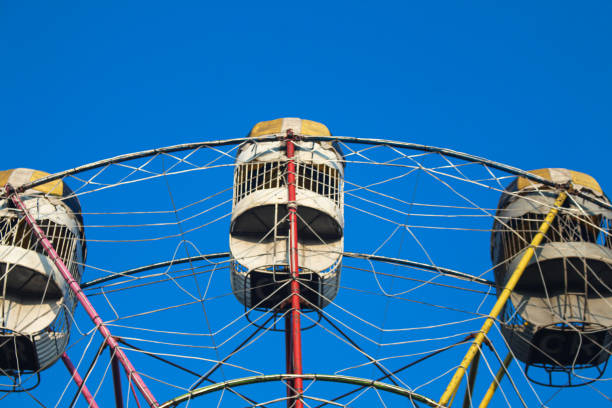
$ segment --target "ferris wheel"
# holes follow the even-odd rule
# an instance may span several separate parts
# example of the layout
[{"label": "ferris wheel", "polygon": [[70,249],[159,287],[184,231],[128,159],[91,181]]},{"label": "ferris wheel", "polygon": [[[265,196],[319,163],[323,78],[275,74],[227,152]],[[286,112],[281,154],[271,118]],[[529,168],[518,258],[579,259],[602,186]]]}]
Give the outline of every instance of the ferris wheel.
[{"label": "ferris wheel", "polygon": [[600,407],[612,402],[611,376],[606,368],[612,348],[612,207],[602,187],[593,177],[578,171],[554,168],[529,171],[448,149],[389,140],[333,136],[324,124],[297,118],[283,118],[256,124],[245,138],[176,145],[114,157],[53,174],[21,168],[0,172],[0,265],[2,292],[0,343],[0,405],[55,407],[396,407],[564,406],[581,400]]}]

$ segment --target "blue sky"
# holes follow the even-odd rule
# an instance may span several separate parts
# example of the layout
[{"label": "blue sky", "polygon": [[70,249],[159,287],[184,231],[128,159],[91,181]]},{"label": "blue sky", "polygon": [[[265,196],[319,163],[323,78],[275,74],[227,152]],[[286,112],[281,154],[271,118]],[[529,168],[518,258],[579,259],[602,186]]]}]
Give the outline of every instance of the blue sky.
[{"label": "blue sky", "polygon": [[329,2],[292,4],[282,2],[209,4],[198,2],[171,5],[163,2],[131,3],[128,7],[116,1],[97,7],[86,2],[20,5],[6,2],[2,7],[2,133],[11,150],[27,143],[48,147],[19,159],[18,165],[50,155],[62,159],[44,162],[51,171],[110,155],[162,145],[242,135],[257,121],[284,116],[302,116],[325,122],[335,134],[394,138],[427,144],[447,146],[523,167],[595,165],[587,169],[600,179],[606,177],[605,163],[610,142],[610,96],[609,5],[605,1],[578,5],[568,2],[519,3],[475,2],[468,5],[446,2],[420,6],[389,2]]},{"label": "blue sky", "polygon": [[244,136],[256,121],[295,115],[325,123],[335,135],[391,139],[451,148],[522,168],[565,167],[589,173],[609,192],[612,186],[608,162],[612,145],[612,54],[610,49],[612,6],[609,2],[426,2],[224,2],[102,2],[0,2],[0,133],[4,147],[2,168],[27,167],[53,172],[119,154],[173,144]]}]

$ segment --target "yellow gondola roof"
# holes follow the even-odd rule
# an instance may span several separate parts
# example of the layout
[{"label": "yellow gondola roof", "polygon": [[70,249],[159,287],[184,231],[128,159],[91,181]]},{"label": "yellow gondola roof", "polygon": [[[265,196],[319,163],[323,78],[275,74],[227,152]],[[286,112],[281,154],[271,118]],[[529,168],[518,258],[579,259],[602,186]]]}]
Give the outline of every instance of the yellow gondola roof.
[{"label": "yellow gondola roof", "polygon": [[292,129],[295,134],[307,136],[331,136],[331,133],[325,125],[321,123],[309,120],[297,118],[281,118],[273,120],[258,122],[249,133],[248,137],[258,137],[272,135],[284,134],[288,129]]},{"label": "yellow gondola roof", "polygon": [[[1,171],[0,172],[0,186],[3,186],[9,183],[16,188],[21,186],[27,183],[35,181],[50,175],[49,173],[42,171],[24,168],[17,168]],[[61,197],[64,197],[64,187],[65,185],[62,180],[56,180],[32,188],[31,190],[35,190],[43,193]]]},{"label": "yellow gondola roof", "polygon": [[[40,193],[61,198],[64,203],[80,218],[81,207],[79,201],[72,191],[64,181],[60,179],[39,185],[25,191],[24,194],[33,194]],[[8,183],[16,188],[28,183],[41,179],[49,175],[49,173],[42,171],[24,168],[17,168],[8,170],[0,171],[0,187],[4,187]]]},{"label": "yellow gondola roof", "polygon": [[[562,184],[571,183],[572,187],[577,190],[587,190],[598,196],[603,196],[604,194],[602,189],[598,183],[594,178],[587,174],[571,170],[560,168],[546,168],[529,171],[528,172],[555,183]],[[513,183],[508,186],[507,191],[518,191],[530,189],[549,189],[541,183],[519,176]]]}]

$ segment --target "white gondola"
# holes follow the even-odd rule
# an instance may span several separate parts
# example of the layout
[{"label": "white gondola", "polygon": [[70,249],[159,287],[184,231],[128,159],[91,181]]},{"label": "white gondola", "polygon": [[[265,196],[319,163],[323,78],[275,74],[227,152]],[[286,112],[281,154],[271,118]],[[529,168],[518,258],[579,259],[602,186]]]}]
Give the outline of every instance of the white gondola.
[{"label": "white gondola", "polygon": [[343,248],[343,181],[344,169],[342,153],[336,145],[330,142],[299,141],[300,136],[330,136],[329,129],[320,123],[294,118],[284,118],[257,124],[249,133],[250,137],[276,135],[278,140],[259,142],[248,142],[241,146],[237,154],[234,181],[233,209],[230,228],[231,274],[232,287],[239,301],[247,307],[266,308],[278,307],[289,291],[288,220],[287,158],[283,139],[290,128],[298,138],[295,143],[296,181],[296,201],[298,217],[299,274],[303,289],[304,307],[324,307],[337,295]]},{"label": "white gondola", "polygon": [[[569,373],[579,369],[597,368],[607,362],[612,346],[612,312],[612,243],[605,232],[611,229],[612,212],[605,208],[583,198],[573,196],[568,198],[530,262],[506,305],[502,331],[514,355],[529,366],[544,368],[548,371],[548,385],[575,385],[571,384],[555,384],[550,373],[557,372]],[[492,239],[492,258],[495,265],[495,278],[499,288],[503,286],[517,266],[523,254],[554,202],[560,190],[519,177],[505,191],[498,206]],[[564,169],[542,169],[531,172],[556,183],[566,185],[604,203],[609,203],[598,183],[588,175]],[[569,375],[556,378],[572,379]]]},{"label": "white gondola", "polygon": [[[64,351],[69,340],[72,313],[75,306],[75,297],[51,259],[46,254],[20,212],[14,209],[9,200],[4,199],[0,201],[0,288],[1,292],[0,331],[0,374],[13,375],[41,370],[53,364]],[[60,180],[41,185],[20,194],[22,200],[76,280],[80,282],[85,256],[84,236],[80,205],[66,184]],[[14,188],[43,177],[48,173],[27,169],[16,169],[0,172],[0,184],[2,188],[9,182]]]}]

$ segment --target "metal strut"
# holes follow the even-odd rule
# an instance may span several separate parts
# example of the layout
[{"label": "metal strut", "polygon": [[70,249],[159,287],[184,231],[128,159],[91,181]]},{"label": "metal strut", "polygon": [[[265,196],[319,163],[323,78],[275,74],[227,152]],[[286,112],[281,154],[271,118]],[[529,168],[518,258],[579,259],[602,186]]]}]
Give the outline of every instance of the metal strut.
[{"label": "metal strut", "polygon": [[110,352],[113,381],[115,397],[115,402],[116,408],[124,408],[123,399],[123,394],[121,380],[121,375],[118,361],[111,349]]},{"label": "metal strut", "polygon": [[510,351],[505,358],[494,379],[491,383],[484,397],[479,406],[479,408],[487,408],[494,394],[501,382],[501,381],[507,372],[509,366],[513,359],[513,355]]},{"label": "metal strut", "polygon": [[82,378],[66,353],[64,352],[61,356],[62,360],[69,372],[76,385],[81,388],[81,392],[87,403],[89,408],[99,408],[94,398],[85,384]]},{"label": "metal strut", "polygon": [[289,239],[289,260],[291,281],[290,286],[290,302],[291,306],[290,317],[285,320],[286,341],[290,351],[286,353],[288,374],[299,375],[292,379],[288,384],[288,408],[303,408],[303,403],[301,397],[303,390],[303,381],[301,377],[302,371],[301,334],[300,309],[300,294],[299,273],[297,215],[296,192],[296,178],[295,147],[295,136],[292,130],[288,129],[286,138],[287,174],[288,196],[288,219],[290,224]]},{"label": "metal strut", "polygon": [[12,186],[8,183],[5,187],[5,193],[18,209],[22,211],[25,219],[42,246],[45,252],[51,259],[90,318],[105,341],[124,368],[128,379],[133,379],[134,383],[145,399],[151,408],[158,408],[159,404],[123,351],[104,323],[87,297],[82,290],[79,284],[74,278],[42,230],[38,225]]},{"label": "metal strut", "polygon": [[467,369],[478,352],[489,331],[493,325],[498,316],[502,311],[506,303],[534,254],[536,249],[540,244],[557,214],[567,197],[567,193],[563,190],[558,196],[553,206],[549,211],[545,219],[525,252],[516,268],[511,275],[479,332],[476,336],[470,347],[443,394],[438,403],[439,406],[446,406],[455,394]]}]

